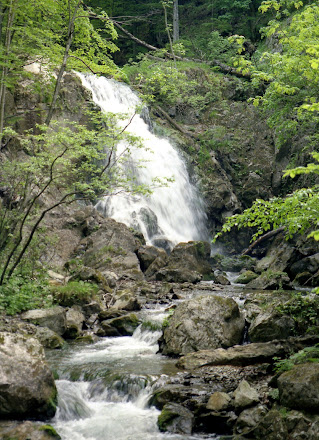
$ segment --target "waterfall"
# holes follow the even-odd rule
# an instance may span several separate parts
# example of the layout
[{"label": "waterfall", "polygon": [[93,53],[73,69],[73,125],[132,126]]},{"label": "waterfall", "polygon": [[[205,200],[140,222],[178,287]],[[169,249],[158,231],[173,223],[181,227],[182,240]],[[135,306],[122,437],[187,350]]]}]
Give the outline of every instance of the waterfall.
[{"label": "waterfall", "polygon": [[[141,162],[144,167],[134,167],[135,176],[139,184],[152,186],[153,179],[171,178],[175,180],[166,187],[157,187],[150,196],[140,196],[126,194],[105,197],[97,203],[96,207],[105,215],[136,229],[143,234],[148,244],[167,248],[171,248],[178,243],[193,240],[203,240],[208,238],[206,227],[206,218],[203,202],[195,186],[191,183],[185,162],[180,154],[168,139],[156,136],[152,131],[146,107],[142,112],[143,116],[135,113],[137,107],[141,106],[141,102],[136,94],[126,85],[104,77],[79,74],[84,86],[92,92],[94,102],[99,105],[102,111],[128,115],[126,120],[119,121],[121,129],[127,126],[127,131],[141,138],[145,148],[136,148],[133,154],[135,162]],[[119,144],[118,151],[123,151],[127,146]]]}]

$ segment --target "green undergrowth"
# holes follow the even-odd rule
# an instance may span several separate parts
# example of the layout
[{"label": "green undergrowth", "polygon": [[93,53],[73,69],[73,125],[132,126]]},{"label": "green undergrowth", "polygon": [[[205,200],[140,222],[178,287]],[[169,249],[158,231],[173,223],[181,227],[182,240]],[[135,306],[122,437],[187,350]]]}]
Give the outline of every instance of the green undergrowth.
[{"label": "green undergrowth", "polygon": [[296,330],[298,334],[309,333],[318,333],[319,313],[319,295],[305,295],[300,292],[291,292],[291,298],[286,302],[277,306],[276,309],[280,314],[285,315],[291,316],[294,320],[296,324]]},{"label": "green undergrowth", "polygon": [[298,364],[309,363],[319,363],[319,344],[315,344],[317,345],[311,347],[307,347],[290,356],[289,358],[281,360],[275,357],[275,364],[274,364],[276,372],[280,373],[291,370],[294,366]]},{"label": "green undergrowth", "polygon": [[89,302],[96,296],[99,289],[98,285],[82,281],[72,281],[67,284],[59,286],[51,286],[50,290],[53,297],[54,302],[60,305],[65,306],[70,306],[74,304],[81,304]]},{"label": "green undergrowth", "polygon": [[0,288],[0,312],[4,312],[8,315],[14,315],[31,309],[49,307],[52,305],[52,299],[50,292],[47,278],[43,276],[39,276],[32,278],[18,274],[13,276],[4,284]]}]

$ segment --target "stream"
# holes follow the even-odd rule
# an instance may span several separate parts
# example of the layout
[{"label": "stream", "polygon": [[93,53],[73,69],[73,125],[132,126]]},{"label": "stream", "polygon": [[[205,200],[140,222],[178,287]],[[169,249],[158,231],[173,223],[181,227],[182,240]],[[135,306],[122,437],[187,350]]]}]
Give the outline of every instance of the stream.
[{"label": "stream", "polygon": [[158,340],[162,332],[156,329],[162,321],[166,314],[163,308],[157,308],[152,310],[142,311],[142,317],[152,329],[146,328],[142,325],[137,328],[132,337],[110,337],[102,339],[92,345],[69,344],[64,350],[54,351],[48,351],[47,358],[53,370],[59,378],[56,382],[58,390],[58,407],[56,415],[51,423],[60,435],[63,440],[182,440],[218,439],[213,435],[179,435],[160,432],[157,426],[157,419],[160,412],[155,408],[148,405],[152,391],[163,382],[167,376],[178,372],[175,366],[175,360],[158,354]]}]

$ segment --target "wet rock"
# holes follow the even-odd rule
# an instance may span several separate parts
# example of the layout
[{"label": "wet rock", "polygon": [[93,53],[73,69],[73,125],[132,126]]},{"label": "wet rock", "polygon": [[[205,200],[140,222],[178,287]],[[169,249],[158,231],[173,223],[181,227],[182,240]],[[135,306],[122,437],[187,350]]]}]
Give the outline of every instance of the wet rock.
[{"label": "wet rock", "polygon": [[158,281],[181,283],[187,282],[190,283],[196,283],[202,280],[202,275],[198,272],[192,270],[188,270],[185,268],[177,269],[179,268],[162,268],[156,273],[155,278]]},{"label": "wet rock", "polygon": [[139,323],[139,321],[136,315],[132,313],[131,314],[125,315],[115,318],[109,320],[100,324],[104,325],[108,325],[116,329],[120,336],[131,336],[134,332],[134,330],[138,327]]},{"label": "wet rock", "polygon": [[235,283],[242,284],[247,284],[258,277],[258,275],[252,271],[248,270],[247,270],[243,272],[236,278]]},{"label": "wet rock", "polygon": [[148,280],[152,280],[155,279],[156,273],[161,269],[166,266],[168,261],[168,257],[166,253],[156,258],[150,265],[145,272],[145,276]]},{"label": "wet rock", "polygon": [[316,254],[308,256],[304,258],[300,259],[293,264],[292,264],[290,268],[290,272],[295,276],[298,274],[306,271],[312,274],[316,273],[319,269],[319,253],[316,253]]},{"label": "wet rock", "polygon": [[215,283],[223,285],[229,285],[231,284],[227,277],[225,273],[220,271],[214,271],[213,276],[212,274],[212,279]]},{"label": "wet rock", "polygon": [[158,426],[161,431],[165,431],[173,433],[182,434],[191,434],[194,424],[194,416],[191,411],[181,405],[174,403],[169,403],[164,406],[160,415],[158,418]]},{"label": "wet rock", "polygon": [[224,410],[225,410],[230,406],[231,398],[227,393],[221,392],[215,392],[215,393],[211,395],[208,401],[206,408],[209,410],[218,412]]},{"label": "wet rock", "polygon": [[295,334],[296,327],[295,320],[291,317],[287,315],[281,315],[275,311],[269,312],[258,314],[255,320],[253,320],[249,329],[249,337],[252,342],[266,342],[271,341],[277,339],[282,339],[287,338]]},{"label": "wet rock", "polygon": [[266,256],[257,262],[256,272],[261,272],[269,269],[272,272],[286,272],[295,258],[295,248],[293,244],[284,239],[284,237],[282,234],[278,234],[272,244],[267,251]]},{"label": "wet rock", "polygon": [[152,246],[142,246],[138,249],[137,254],[138,258],[140,262],[141,269],[144,273],[149,267],[156,259],[160,257],[164,259],[168,256],[167,255],[166,252],[162,249]]},{"label": "wet rock", "polygon": [[245,408],[253,405],[259,402],[259,396],[257,391],[252,387],[249,384],[246,380],[243,380],[234,392],[234,402],[235,408]]},{"label": "wet rock", "polygon": [[200,297],[186,301],[176,307],[175,311],[164,331],[162,349],[164,354],[168,354],[179,355],[209,348],[226,347],[234,345],[240,342],[244,326],[244,318],[240,316],[238,306],[235,301],[229,298],[223,298],[219,296],[212,295]]},{"label": "wet rock", "polygon": [[102,337],[119,337],[122,335],[121,334],[116,328],[111,325],[110,325],[108,321],[102,321],[95,331],[96,335]]},{"label": "wet rock", "polygon": [[82,306],[82,310],[86,318],[88,318],[93,315],[98,314],[102,311],[102,307],[101,304],[96,301],[93,301],[91,302]]},{"label": "wet rock", "polygon": [[239,272],[242,270],[253,270],[256,265],[256,259],[246,255],[243,255],[231,257],[227,257],[219,254],[215,254],[215,255],[211,257],[211,262],[213,269],[217,269],[225,271],[234,272]]},{"label": "wet rock", "polygon": [[43,327],[47,327],[61,336],[65,333],[66,327],[66,312],[64,308],[59,306],[57,306],[47,309],[39,309],[31,310],[26,312],[21,315],[21,319]]},{"label": "wet rock", "polygon": [[46,327],[37,327],[36,330],[36,336],[39,340],[43,346],[43,347],[51,349],[57,349],[62,348],[65,344],[66,343],[64,339],[56,333],[48,328]]},{"label": "wet rock", "polygon": [[260,440],[264,439],[267,440],[288,440],[289,436],[288,430],[285,422],[285,418],[283,414],[277,409],[272,409],[262,418],[257,427],[249,432],[249,438]]},{"label": "wet rock", "polygon": [[22,423],[10,422],[0,422],[0,438],[3,440],[59,440],[62,438],[60,436],[51,425],[41,425],[27,421]]},{"label": "wet rock", "polygon": [[205,366],[206,365],[252,365],[258,363],[263,363],[272,362],[274,356],[280,357],[284,357],[291,353],[291,351],[297,351],[303,346],[309,345],[308,338],[303,342],[301,338],[300,341],[297,337],[295,341],[291,339],[284,341],[277,341],[262,343],[253,343],[246,345],[237,346],[226,349],[219,348],[214,350],[203,350],[185,355],[177,363],[178,367],[190,370]]},{"label": "wet rock", "polygon": [[278,379],[278,383],[280,402],[281,404],[290,408],[297,409],[307,410],[312,412],[319,413],[319,363],[308,363],[294,366],[293,369],[282,374]]},{"label": "wet rock", "polygon": [[251,281],[247,284],[247,288],[256,289],[268,290],[289,289],[291,288],[291,284],[290,279],[287,274],[288,273],[282,272],[276,272],[269,270],[261,275],[257,278]]},{"label": "wet rock", "polygon": [[241,412],[236,422],[235,431],[240,434],[245,434],[258,425],[262,418],[266,415],[267,411],[266,407],[262,405],[258,405],[258,406],[251,408],[246,409]]},{"label": "wet rock", "polygon": [[85,318],[84,314],[82,313],[82,309],[78,306],[74,306],[66,311],[66,330],[64,334],[64,337],[68,339],[75,339],[80,336]]},{"label": "wet rock", "polygon": [[74,253],[76,258],[80,258],[85,266],[95,269],[102,273],[106,271],[114,272],[120,277],[125,277],[134,280],[140,280],[144,278],[136,253],[141,244],[126,225],[117,222],[110,218],[105,218],[97,231],[93,231],[90,235],[81,240]]},{"label": "wet rock", "polygon": [[43,348],[38,340],[29,336],[2,332],[0,335],[0,418],[24,418],[33,417],[44,418],[53,416],[56,409],[56,396],[57,394],[52,373],[46,363]]},{"label": "wet rock", "polygon": [[210,252],[211,250],[209,242],[199,241],[191,241],[186,243],[180,243],[173,249],[168,261],[168,267],[171,268],[182,269],[186,269],[190,271],[195,271],[203,275],[211,273],[210,256]]},{"label": "wet rock", "polygon": [[136,294],[133,293],[128,290],[118,291],[115,299],[115,303],[113,304],[112,308],[120,310],[133,311],[137,311],[141,309],[141,305],[136,297]]}]

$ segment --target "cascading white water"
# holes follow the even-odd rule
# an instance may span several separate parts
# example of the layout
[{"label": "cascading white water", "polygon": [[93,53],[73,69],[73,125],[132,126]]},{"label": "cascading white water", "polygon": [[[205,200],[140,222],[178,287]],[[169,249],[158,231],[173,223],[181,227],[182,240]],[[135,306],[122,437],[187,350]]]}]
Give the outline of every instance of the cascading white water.
[{"label": "cascading white water", "polygon": [[[206,217],[203,207],[203,203],[197,190],[191,183],[185,163],[179,153],[167,139],[156,136],[151,130],[149,125],[139,114],[135,114],[137,106],[141,105],[139,98],[127,85],[106,78],[79,74],[84,86],[92,92],[94,102],[100,106],[102,111],[123,114],[128,114],[127,119],[120,122],[122,128],[126,127],[129,132],[141,138],[145,148],[136,148],[133,155],[134,161],[143,163],[143,167],[135,167],[134,171],[138,182],[144,185],[152,186],[153,179],[173,178],[175,180],[166,187],[155,188],[151,196],[139,196],[125,195],[109,196],[98,202],[97,207],[107,216],[124,223],[143,233],[147,243],[165,247],[172,247],[178,243],[193,240],[207,240]],[[118,154],[124,151],[127,146],[118,144]]]},{"label": "cascading white water", "polygon": [[[177,369],[174,365],[175,361],[162,357],[156,353],[158,349],[158,341],[161,331],[150,331],[140,326],[131,337],[106,338],[92,345],[84,347],[71,347],[63,353],[55,351],[48,353],[49,360],[54,369],[58,372],[60,380],[56,381],[59,399],[57,413],[52,423],[63,440],[197,440],[197,436],[161,433],[156,425],[159,412],[156,408],[147,405],[154,383],[163,374],[169,374]],[[154,310],[155,313],[145,316],[147,321],[157,325],[167,314],[162,310]]]}]

